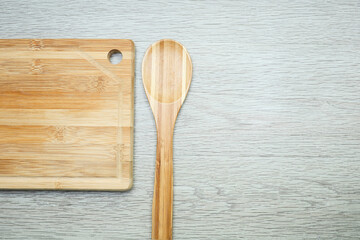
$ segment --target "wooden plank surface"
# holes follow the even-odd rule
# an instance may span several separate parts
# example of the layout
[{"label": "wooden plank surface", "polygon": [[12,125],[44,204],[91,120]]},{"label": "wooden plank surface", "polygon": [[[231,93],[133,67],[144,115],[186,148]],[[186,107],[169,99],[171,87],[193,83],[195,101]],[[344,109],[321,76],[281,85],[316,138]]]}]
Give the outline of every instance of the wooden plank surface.
[{"label": "wooden plank surface", "polygon": [[[0,43],[0,169],[0,189],[20,189],[127,190],[132,186],[133,116],[134,46],[132,40],[114,40],[44,39],[2,39]],[[114,48],[122,52],[123,58],[119,64],[111,64],[109,54]]]},{"label": "wooden plank surface", "polygon": [[[159,1],[40,1],[32,0],[20,3],[4,0],[0,9],[0,38],[125,38],[134,40],[136,47],[134,188],[127,192],[46,192],[0,191],[0,234],[5,239],[123,239],[129,240],[151,239],[151,211],[156,149],[156,132],[153,117],[144,91],[140,72],[142,57],[149,45],[162,38],[172,38],[183,44],[191,55],[194,70],[191,88],[179,114],[174,133],[174,214],[173,239],[316,239],[359,239],[360,233],[360,83],[360,8],[358,0],[340,1],[281,0],[277,1]],[[66,85],[65,91],[73,91],[75,86]],[[94,80],[88,84],[96,87]],[[23,87],[31,88],[31,82]]]}]

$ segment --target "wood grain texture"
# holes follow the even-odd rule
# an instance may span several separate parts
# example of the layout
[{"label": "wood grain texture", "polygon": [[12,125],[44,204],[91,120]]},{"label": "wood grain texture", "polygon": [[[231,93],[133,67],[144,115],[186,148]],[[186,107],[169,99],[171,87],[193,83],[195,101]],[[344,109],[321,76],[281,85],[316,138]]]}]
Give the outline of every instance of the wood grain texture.
[{"label": "wood grain texture", "polygon": [[360,234],[360,95],[360,16],[359,1],[312,1],[308,0],[290,1],[285,0],[273,1],[158,1],[145,2],[123,1],[40,1],[31,0],[24,2],[2,1],[0,12],[0,38],[124,38],[134,40],[136,47],[134,183],[129,192],[82,192],[0,191],[0,235],[5,239],[115,239],[135,240],[151,238],[151,210],[156,148],[156,128],[142,84],[140,69],[143,55],[150,44],[160,39],[169,38],[177,40],[185,46],[191,55],[194,71],[190,90],[178,117],[174,132],[174,200],[173,239],[285,239],[358,239]]},{"label": "wood grain texture", "polygon": [[192,76],[192,65],[190,56],[184,46],[174,40],[168,39],[163,39],[152,44],[147,50],[144,56],[142,64],[142,75],[144,88],[151,108],[154,116],[157,132],[157,143],[155,173],[152,213],[152,240],[172,240],[172,234],[173,196],[173,133],[176,120],[180,109],[184,101],[189,90]]},{"label": "wood grain texture", "polygon": [[[7,189],[106,190],[128,190],[132,185],[133,118],[134,80],[134,45],[131,40],[27,39],[2,39],[0,43],[0,171],[0,189]],[[112,64],[108,58],[112,49],[119,49],[124,57],[119,64]]]}]

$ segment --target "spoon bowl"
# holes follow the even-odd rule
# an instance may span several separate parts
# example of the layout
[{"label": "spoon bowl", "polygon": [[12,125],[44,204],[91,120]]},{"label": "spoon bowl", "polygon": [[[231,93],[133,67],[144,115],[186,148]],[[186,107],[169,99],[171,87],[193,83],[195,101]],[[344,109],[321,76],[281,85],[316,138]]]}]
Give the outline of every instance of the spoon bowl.
[{"label": "spoon bowl", "polygon": [[150,96],[159,103],[171,103],[180,99],[184,100],[190,86],[192,75],[192,65],[190,57],[186,49],[179,43],[173,40],[165,39],[166,40],[161,40],[151,45],[148,49],[143,60],[142,71],[143,83],[148,97]]}]

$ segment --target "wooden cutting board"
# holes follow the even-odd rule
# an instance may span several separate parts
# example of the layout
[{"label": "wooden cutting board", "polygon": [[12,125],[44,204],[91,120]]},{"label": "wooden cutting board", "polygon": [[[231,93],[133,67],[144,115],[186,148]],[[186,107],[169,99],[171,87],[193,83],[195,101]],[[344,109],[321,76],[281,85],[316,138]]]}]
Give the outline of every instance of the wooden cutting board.
[{"label": "wooden cutting board", "polygon": [[[106,40],[50,39],[37,40],[33,39],[11,40],[0,40],[0,189],[38,189],[109,190],[125,190],[131,188],[132,183],[133,133],[134,111],[134,43],[130,40]],[[123,54],[123,60],[118,64],[111,64],[108,56],[115,48]]]}]

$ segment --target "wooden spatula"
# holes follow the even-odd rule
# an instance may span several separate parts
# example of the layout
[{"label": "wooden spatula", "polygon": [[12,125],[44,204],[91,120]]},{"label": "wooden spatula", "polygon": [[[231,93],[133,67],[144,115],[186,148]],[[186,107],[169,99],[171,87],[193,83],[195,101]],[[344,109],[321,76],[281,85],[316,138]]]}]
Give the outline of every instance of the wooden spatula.
[{"label": "wooden spatula", "polygon": [[148,49],[144,57],[142,67],[142,74],[144,87],[154,116],[157,129],[157,152],[153,200],[152,217],[152,239],[161,240],[165,240],[172,239],[172,216],[173,194],[173,132],[176,119],[179,111],[184,101],[190,86],[192,75],[192,63],[189,55],[186,49],[179,43],[173,40],[165,39],[152,44]]}]

